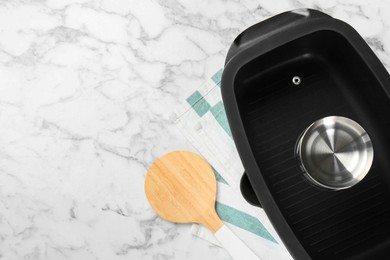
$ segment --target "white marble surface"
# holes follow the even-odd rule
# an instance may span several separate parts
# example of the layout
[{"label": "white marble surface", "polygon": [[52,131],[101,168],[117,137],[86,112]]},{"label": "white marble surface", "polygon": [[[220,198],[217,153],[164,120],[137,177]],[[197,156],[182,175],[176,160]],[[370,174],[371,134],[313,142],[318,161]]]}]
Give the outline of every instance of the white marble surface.
[{"label": "white marble surface", "polygon": [[369,43],[385,65],[390,69],[390,1],[312,1],[308,0],[256,1],[154,1],[104,0],[38,1],[0,1],[0,259],[186,259],[228,259],[224,250],[190,235],[189,225],[176,225],[160,220],[150,208],[144,196],[143,182],[148,166],[157,157],[174,149],[192,149],[168,119],[177,105],[218,69],[223,66],[224,57],[231,42],[241,30],[267,17],[293,8],[312,7],[322,10],[353,25]]}]

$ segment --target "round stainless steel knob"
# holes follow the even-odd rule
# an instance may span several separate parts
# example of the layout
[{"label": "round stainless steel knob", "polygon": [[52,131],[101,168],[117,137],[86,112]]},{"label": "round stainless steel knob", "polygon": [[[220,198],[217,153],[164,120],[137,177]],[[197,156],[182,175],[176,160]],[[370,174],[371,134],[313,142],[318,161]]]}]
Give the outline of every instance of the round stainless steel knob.
[{"label": "round stainless steel knob", "polygon": [[374,153],[372,143],[367,133],[359,124],[352,120],[344,117],[335,116],[331,116],[319,120],[310,125],[301,135],[297,142],[296,151],[299,161],[309,180],[313,183],[321,187],[337,190],[351,187],[356,184],[364,178],[370,170],[373,160]]}]

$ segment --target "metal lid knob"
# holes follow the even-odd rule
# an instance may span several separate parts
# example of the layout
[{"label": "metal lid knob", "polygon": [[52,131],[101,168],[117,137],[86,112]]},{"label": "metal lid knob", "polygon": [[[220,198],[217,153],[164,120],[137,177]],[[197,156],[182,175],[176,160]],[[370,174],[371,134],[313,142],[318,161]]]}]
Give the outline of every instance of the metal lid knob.
[{"label": "metal lid knob", "polygon": [[364,178],[370,170],[373,160],[373,149],[371,141],[368,135],[365,131],[359,124],[352,120],[344,117],[335,116],[331,116],[319,120],[315,122],[306,129],[298,140],[296,151],[302,167],[311,181],[318,186],[335,190],[349,188],[356,184]]}]

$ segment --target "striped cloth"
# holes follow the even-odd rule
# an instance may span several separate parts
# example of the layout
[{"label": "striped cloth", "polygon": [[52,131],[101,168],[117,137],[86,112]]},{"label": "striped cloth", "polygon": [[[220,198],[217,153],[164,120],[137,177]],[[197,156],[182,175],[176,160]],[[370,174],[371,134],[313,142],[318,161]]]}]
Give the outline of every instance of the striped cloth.
[{"label": "striped cloth", "polygon": [[[244,170],[234,144],[222,101],[220,86],[222,69],[217,72],[198,90],[191,94],[173,115],[173,119],[176,125],[181,132],[188,140],[212,166],[216,176],[218,188],[217,194],[216,211],[224,223],[245,243],[259,256],[263,259],[292,259],[270,223],[263,210],[252,206],[243,199],[239,189],[240,179]],[[194,224],[191,230],[193,234],[215,244],[219,245],[213,234],[204,227],[200,225]]]}]

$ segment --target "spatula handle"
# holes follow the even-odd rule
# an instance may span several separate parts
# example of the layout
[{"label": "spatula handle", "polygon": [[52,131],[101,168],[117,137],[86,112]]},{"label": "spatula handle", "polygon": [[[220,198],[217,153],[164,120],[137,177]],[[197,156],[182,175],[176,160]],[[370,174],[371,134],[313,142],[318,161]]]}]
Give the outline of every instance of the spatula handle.
[{"label": "spatula handle", "polygon": [[226,225],[223,225],[220,229],[215,232],[214,234],[218,241],[219,241],[232,257],[235,260],[260,260],[260,258],[255,255]]}]

